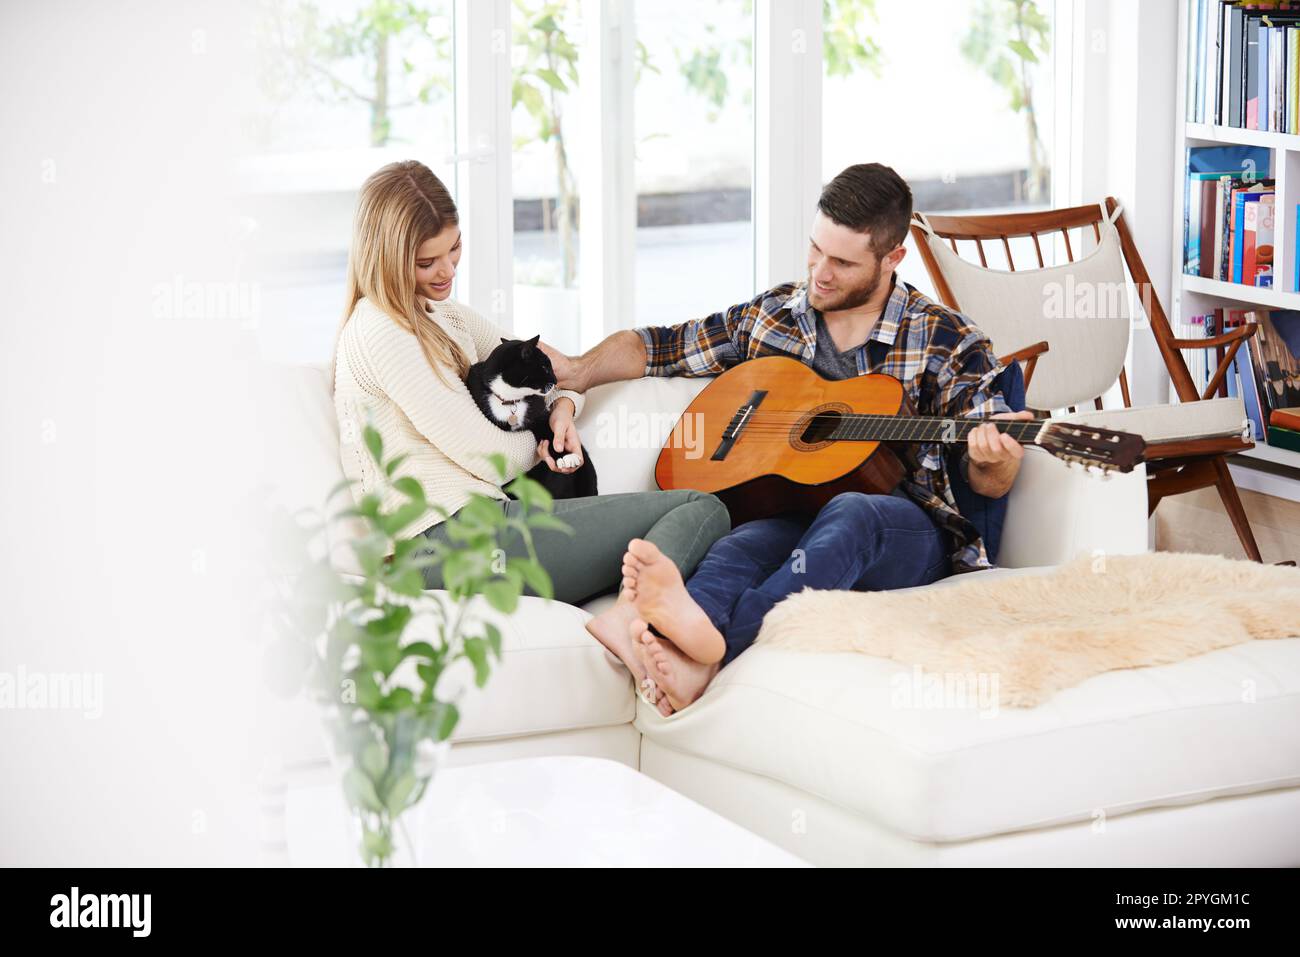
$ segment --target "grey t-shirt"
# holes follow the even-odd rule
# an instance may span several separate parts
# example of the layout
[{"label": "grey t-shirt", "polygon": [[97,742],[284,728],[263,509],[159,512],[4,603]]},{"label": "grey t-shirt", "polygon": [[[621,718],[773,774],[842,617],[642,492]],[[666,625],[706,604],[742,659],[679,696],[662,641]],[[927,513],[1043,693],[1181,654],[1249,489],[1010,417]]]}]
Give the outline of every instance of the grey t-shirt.
[{"label": "grey t-shirt", "polygon": [[824,378],[832,380],[840,380],[859,376],[856,355],[859,347],[855,347],[846,352],[839,352],[822,316],[818,313],[816,321],[816,343],[812,366],[814,370]]}]

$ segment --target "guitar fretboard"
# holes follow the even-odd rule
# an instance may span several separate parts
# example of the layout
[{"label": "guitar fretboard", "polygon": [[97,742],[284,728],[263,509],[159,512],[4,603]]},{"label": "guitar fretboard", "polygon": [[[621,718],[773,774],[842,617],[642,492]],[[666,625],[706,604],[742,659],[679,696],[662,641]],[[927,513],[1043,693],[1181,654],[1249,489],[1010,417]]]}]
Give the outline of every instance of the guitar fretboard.
[{"label": "guitar fretboard", "polygon": [[972,430],[981,425],[990,423],[996,426],[999,432],[1008,434],[1022,444],[1030,444],[1036,440],[1044,424],[1042,421],[1018,421],[979,419],[949,419],[930,417],[850,414],[845,416],[825,438],[836,441],[872,441],[934,443],[947,443],[964,442]]}]

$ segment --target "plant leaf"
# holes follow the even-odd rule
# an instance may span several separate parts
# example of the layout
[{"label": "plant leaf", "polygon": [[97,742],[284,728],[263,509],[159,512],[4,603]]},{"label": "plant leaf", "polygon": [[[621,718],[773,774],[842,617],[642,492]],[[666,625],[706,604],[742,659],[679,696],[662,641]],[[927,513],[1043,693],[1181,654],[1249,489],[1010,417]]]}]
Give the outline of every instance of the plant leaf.
[{"label": "plant leaf", "polygon": [[383,443],[381,434],[371,425],[366,425],[363,432],[364,440],[367,447],[376,464],[382,464],[382,459]]},{"label": "plant leaf", "polygon": [[520,594],[520,589],[509,581],[504,579],[496,579],[484,583],[482,593],[492,607],[503,614],[509,615],[514,613],[518,605]]},{"label": "plant leaf", "polygon": [[358,762],[360,766],[372,782],[380,780],[386,769],[386,759],[383,747],[376,741],[371,741],[363,749]]},{"label": "plant leaf", "polygon": [[377,812],[382,810],[382,805],[379,799],[373,783],[359,767],[353,766],[344,773],[343,784],[345,796],[351,806]]}]

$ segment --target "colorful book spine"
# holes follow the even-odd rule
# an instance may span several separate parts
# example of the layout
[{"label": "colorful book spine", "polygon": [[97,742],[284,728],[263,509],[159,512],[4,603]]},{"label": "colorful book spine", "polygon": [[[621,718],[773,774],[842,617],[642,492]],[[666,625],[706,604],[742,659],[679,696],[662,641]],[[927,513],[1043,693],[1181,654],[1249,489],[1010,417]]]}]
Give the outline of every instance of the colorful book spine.
[{"label": "colorful book spine", "polygon": [[1216,242],[1215,261],[1215,278],[1227,282],[1230,278],[1231,211],[1233,178],[1229,176],[1220,176],[1216,199],[1217,205],[1215,238]]},{"label": "colorful book spine", "polygon": [[1233,207],[1231,228],[1232,240],[1230,249],[1231,271],[1231,281],[1239,284],[1243,282],[1243,261],[1245,218],[1245,208],[1257,203],[1261,194],[1257,192],[1252,192],[1250,185],[1233,189],[1232,196]]},{"label": "colorful book spine", "polygon": [[1269,131],[1269,84],[1271,68],[1269,53],[1269,31],[1256,21],[1251,22],[1256,25],[1257,38],[1255,43],[1254,78],[1255,100],[1248,128],[1263,131]]},{"label": "colorful book spine", "polygon": [[1300,0],[1186,0],[1187,46],[1185,85],[1186,120],[1194,122],[1292,134],[1300,132]]},{"label": "colorful book spine", "polygon": [[1273,287],[1274,272],[1275,194],[1261,194],[1257,202],[1246,204],[1247,229],[1251,227],[1253,218],[1253,235],[1248,235],[1244,245],[1250,247],[1250,270],[1243,269],[1243,283],[1259,287]]},{"label": "colorful book spine", "polygon": [[1288,132],[1294,133],[1300,130],[1300,27],[1289,27],[1287,31],[1288,41],[1288,61],[1289,67],[1287,93],[1288,115]]}]

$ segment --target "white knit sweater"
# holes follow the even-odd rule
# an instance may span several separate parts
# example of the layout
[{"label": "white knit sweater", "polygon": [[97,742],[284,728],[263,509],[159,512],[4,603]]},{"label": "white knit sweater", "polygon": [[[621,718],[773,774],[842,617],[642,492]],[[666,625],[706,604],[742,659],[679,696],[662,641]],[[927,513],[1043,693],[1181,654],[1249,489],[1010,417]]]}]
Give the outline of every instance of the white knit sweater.
[{"label": "white knit sweater", "polygon": [[[536,464],[536,441],[530,432],[505,432],[487,420],[454,370],[444,368],[441,380],[428,362],[415,336],[405,331],[368,299],[358,301],[339,338],[335,378],[335,405],[339,423],[341,460],[345,476],[360,481],[352,486],[354,500],[381,488],[386,511],[405,500],[389,486],[369,455],[362,433],[368,421],[381,434],[385,461],[403,453],[408,456],[393,477],[412,476],[422,484],[428,501],[454,513],[466,504],[474,491],[503,500],[499,477],[487,457],[498,452],[506,458],[509,479]],[[471,362],[484,360],[505,333],[466,305],[453,302],[424,300],[430,321],[438,322],[462,348]],[[401,530],[401,537],[411,537],[442,521],[438,513],[430,510]],[[583,397],[567,391],[558,393],[572,398],[579,411]]]}]

